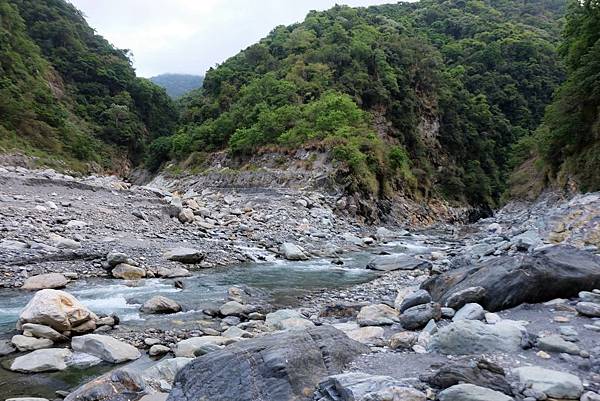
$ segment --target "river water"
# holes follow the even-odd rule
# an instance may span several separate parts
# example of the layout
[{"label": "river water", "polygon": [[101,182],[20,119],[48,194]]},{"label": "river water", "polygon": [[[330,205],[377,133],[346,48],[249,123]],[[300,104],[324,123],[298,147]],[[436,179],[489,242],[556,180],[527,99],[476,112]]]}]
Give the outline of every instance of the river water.
[{"label": "river water", "polygon": [[[165,328],[183,324],[192,325],[203,308],[219,306],[225,302],[228,288],[234,285],[244,285],[260,290],[275,308],[298,306],[300,297],[309,293],[330,289],[343,288],[372,280],[380,274],[364,268],[375,253],[383,251],[394,253],[399,252],[414,254],[427,253],[432,250],[413,238],[413,241],[403,241],[365,252],[349,254],[342,258],[344,264],[339,266],[326,259],[296,262],[278,260],[269,262],[210,269],[194,272],[191,277],[183,278],[184,289],[175,288],[172,279],[148,279],[133,282],[104,278],[82,279],[71,282],[65,290],[72,294],[97,314],[117,314],[121,320],[121,326],[126,328],[160,327]],[[69,390],[111,369],[114,365],[102,364],[90,369],[82,370],[71,368],[61,372],[38,374],[20,374],[8,371],[7,367],[16,354],[0,359],[0,392],[3,397],[31,396],[55,398],[55,390]],[[7,338],[16,333],[15,324],[22,309],[32,297],[34,293],[13,289],[2,289],[0,293],[0,337]],[[146,315],[139,312],[141,304],[155,295],[164,295],[179,302],[184,308],[183,312],[167,315]],[[145,355],[139,360],[130,365],[140,369],[153,362]]]}]

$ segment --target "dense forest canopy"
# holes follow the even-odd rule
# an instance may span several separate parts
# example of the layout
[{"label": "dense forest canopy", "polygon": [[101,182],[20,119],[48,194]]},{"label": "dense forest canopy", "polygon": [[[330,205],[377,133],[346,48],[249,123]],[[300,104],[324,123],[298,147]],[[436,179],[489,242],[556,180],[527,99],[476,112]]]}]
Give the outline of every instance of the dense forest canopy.
[{"label": "dense forest canopy", "polygon": [[521,158],[528,158],[532,152],[541,159],[541,168],[547,169],[547,175],[552,181],[558,176],[559,181],[573,176],[583,190],[600,190],[600,184],[600,0],[571,1],[564,31],[564,38],[559,50],[567,69],[567,80],[560,88],[552,104],[547,109],[543,123],[534,135],[523,138],[517,147],[521,153]]},{"label": "dense forest canopy", "polygon": [[110,168],[112,158],[125,155],[135,162],[141,160],[146,143],[174,131],[178,116],[175,106],[164,90],[145,79],[137,78],[126,51],[115,48],[90,28],[80,12],[65,0],[0,0],[0,147],[6,150],[15,148],[28,153],[77,161],[95,162]]},{"label": "dense forest canopy", "polygon": [[178,99],[192,91],[201,88],[203,81],[203,76],[198,75],[182,74],[167,73],[155,76],[149,79],[155,84],[165,89],[169,96],[174,99]]},{"label": "dense forest canopy", "polygon": [[518,1],[514,0],[422,0],[418,2],[363,8],[336,7],[326,12],[310,12],[303,23],[275,28],[270,35],[207,73],[202,90],[185,98],[182,127],[177,135],[159,140],[152,145],[150,156],[155,166],[168,159],[185,158],[191,153],[225,149],[241,157],[270,145],[290,150],[302,146],[315,146],[328,149],[345,174],[340,175],[349,189],[383,196],[391,190],[400,189],[415,196],[428,195],[434,190],[450,198],[475,203],[493,205],[505,188],[509,149],[517,139],[529,135],[537,128],[554,91],[565,76],[556,49],[565,2],[561,0]]},{"label": "dense forest canopy", "polygon": [[600,85],[600,8],[598,0],[425,0],[363,8],[339,6],[324,12],[310,12],[302,23],[277,27],[266,37],[208,72],[200,89],[197,77],[167,74],[153,78],[178,98],[176,105],[163,88],[135,75],[127,50],[116,49],[89,27],[80,11],[64,0],[0,0],[0,151],[18,150],[47,160],[59,160],[71,167],[94,164],[110,169],[117,160],[133,166],[143,161],[155,171],[167,160],[203,160],[206,152],[225,151],[242,161],[259,151],[290,151],[305,148],[327,151],[338,170],[337,180],[349,190],[383,198],[397,190],[417,198],[437,195],[463,202],[493,207],[505,190],[511,169],[526,160],[536,160],[535,167],[551,180],[574,178],[584,190],[600,189]]}]

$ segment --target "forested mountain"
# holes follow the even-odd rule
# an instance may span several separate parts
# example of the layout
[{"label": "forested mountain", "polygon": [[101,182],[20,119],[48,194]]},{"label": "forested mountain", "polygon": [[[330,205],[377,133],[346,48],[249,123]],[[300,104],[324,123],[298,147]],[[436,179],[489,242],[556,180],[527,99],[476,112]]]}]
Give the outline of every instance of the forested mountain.
[{"label": "forested mountain", "polygon": [[186,74],[176,74],[166,73],[168,74],[163,74],[150,78],[152,82],[165,89],[168,95],[173,99],[177,99],[190,92],[201,87],[203,80],[203,76]]},{"label": "forested mountain", "polygon": [[139,161],[143,155],[145,144],[159,136],[171,134],[177,121],[177,113],[173,103],[164,90],[145,79],[137,78],[125,50],[116,49],[89,27],[81,13],[65,0],[0,0],[0,148],[5,151],[16,150],[39,156],[47,162],[54,160],[66,161],[69,167],[83,166],[81,162],[95,162],[110,169],[117,160],[122,161],[128,157],[134,162]]},{"label": "forested mountain", "polygon": [[365,8],[336,7],[326,12],[311,12],[301,24],[277,27],[265,38],[206,74],[203,89],[185,97],[182,127],[177,135],[159,140],[152,145],[150,157],[155,165],[172,158],[183,159],[192,153],[226,149],[240,157],[268,148],[291,149],[308,146],[329,151],[340,169],[339,179],[351,191],[359,191],[381,197],[397,189],[416,197],[437,193],[448,198],[493,206],[504,190],[508,172],[508,155],[513,142],[530,134],[538,127],[554,91],[564,78],[564,71],[556,50],[565,0],[422,0],[418,2]]},{"label": "forested mountain", "polygon": [[[567,80],[560,88],[553,102],[546,112],[543,123],[534,135],[523,138],[516,147],[521,160],[532,156],[538,160],[537,168],[544,170],[546,177],[561,184],[566,184],[569,178],[574,178],[579,187],[585,191],[600,190],[600,0],[586,0],[581,2],[572,2],[567,16],[563,42],[558,49],[567,68]],[[525,176],[520,180],[527,180],[531,177]]]}]

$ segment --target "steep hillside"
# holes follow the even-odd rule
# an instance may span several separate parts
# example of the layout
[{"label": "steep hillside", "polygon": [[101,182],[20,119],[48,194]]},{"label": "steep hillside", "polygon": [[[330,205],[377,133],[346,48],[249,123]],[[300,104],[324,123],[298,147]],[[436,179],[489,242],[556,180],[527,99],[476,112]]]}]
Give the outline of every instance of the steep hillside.
[{"label": "steep hillside", "polygon": [[513,176],[513,194],[521,196],[531,194],[530,188],[532,184],[549,184],[562,186],[572,184],[584,191],[592,191],[600,189],[600,26],[600,3],[596,0],[588,0],[581,2],[571,2],[560,51],[567,68],[567,80],[560,88],[554,100],[546,112],[543,123],[534,135],[523,138],[515,148],[516,163],[526,160]]},{"label": "steep hillside", "polygon": [[145,79],[137,78],[125,50],[116,49],[89,27],[80,12],[64,0],[35,1],[31,0],[0,0],[0,147],[3,152],[15,150],[42,158],[44,163],[61,163],[63,167],[88,169],[90,162],[100,167],[116,170],[126,168],[130,161],[139,162],[146,143],[162,135],[171,134],[178,118],[174,105],[162,89]]},{"label": "steep hillside", "polygon": [[177,99],[190,92],[201,87],[203,80],[203,76],[186,74],[176,74],[166,73],[168,74],[163,74],[150,78],[151,81],[157,85],[165,89],[168,95],[173,99]]},{"label": "steep hillside", "polygon": [[182,132],[171,138],[162,138],[151,147],[151,157],[155,166],[168,159],[206,160],[202,154],[225,149],[239,159],[267,150],[293,150],[306,147],[330,151],[331,161],[338,166],[338,180],[352,192],[358,191],[379,199],[397,190],[418,198],[438,194],[450,199],[492,206],[504,190],[508,169],[507,156],[510,146],[519,138],[536,130],[554,90],[563,79],[563,71],[556,52],[556,42],[564,1],[535,1],[423,0],[419,2],[358,9],[340,6],[324,12],[311,12],[303,23],[278,27],[267,37],[207,73],[202,90],[186,98]]}]

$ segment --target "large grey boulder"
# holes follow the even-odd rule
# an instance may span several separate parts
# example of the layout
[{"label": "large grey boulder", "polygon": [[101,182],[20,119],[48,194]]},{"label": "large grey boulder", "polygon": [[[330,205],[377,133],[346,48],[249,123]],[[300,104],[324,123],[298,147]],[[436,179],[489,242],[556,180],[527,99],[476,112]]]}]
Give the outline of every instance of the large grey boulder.
[{"label": "large grey boulder", "polygon": [[53,341],[48,339],[42,338],[38,338],[21,335],[16,335],[11,338],[12,343],[19,351],[23,352],[36,350],[50,347],[53,345]]},{"label": "large grey boulder", "polygon": [[417,290],[405,296],[402,301],[399,307],[399,311],[402,312],[412,307],[428,303],[432,301],[430,294],[424,290]]},{"label": "large grey boulder", "polygon": [[527,334],[524,327],[514,322],[505,320],[499,322],[493,325],[488,325],[480,321],[474,320],[459,320],[439,329],[437,333],[433,336],[429,346],[430,349],[445,354],[461,355],[474,354],[482,354],[496,351],[501,352],[515,352],[520,350],[523,337]]},{"label": "large grey boulder", "polygon": [[304,323],[304,326],[309,326],[313,324],[308,320],[299,312],[294,310],[288,309],[282,309],[268,314],[267,313],[265,321],[266,325],[274,329],[279,330],[285,330],[289,325],[297,326],[302,323]]},{"label": "large grey boulder", "polygon": [[575,355],[579,355],[580,351],[579,347],[573,342],[566,341],[559,335],[552,335],[548,336],[539,338],[537,344],[538,348],[545,351],[550,352],[565,353]]},{"label": "large grey boulder", "polygon": [[25,323],[34,323],[44,325],[51,327],[59,332],[64,332],[82,324],[90,320],[98,320],[97,316],[75,298],[71,295],[63,291],[50,289],[45,289],[37,292],[21,312],[17,326],[18,329]]},{"label": "large grey boulder", "polygon": [[38,338],[43,339],[48,339],[57,342],[66,341],[69,339],[63,335],[55,330],[48,326],[38,324],[30,323],[26,323],[22,325],[23,334],[26,336]]},{"label": "large grey boulder", "polygon": [[469,287],[459,291],[452,293],[446,300],[445,305],[450,308],[458,309],[469,303],[477,303],[485,297],[486,291],[483,287],[478,286],[476,287]]},{"label": "large grey boulder", "polygon": [[432,265],[430,262],[405,254],[393,254],[391,255],[384,255],[378,256],[371,260],[367,265],[367,269],[379,271],[413,270],[418,269],[430,269]]},{"label": "large grey boulder", "polygon": [[128,280],[138,280],[143,278],[147,275],[145,269],[125,263],[121,263],[114,267],[112,271],[112,276],[119,279]]},{"label": "large grey boulder", "polygon": [[169,260],[189,264],[194,264],[202,262],[205,256],[201,251],[191,248],[179,247],[170,250],[164,254],[164,257]]},{"label": "large grey boulder", "polygon": [[298,246],[292,243],[283,243],[280,248],[281,254],[288,260],[295,261],[302,260],[306,260],[309,258],[302,249]]},{"label": "large grey boulder", "polygon": [[196,401],[204,399],[214,401],[244,401],[251,400],[274,401],[289,401],[306,399],[310,397],[316,385],[327,376],[338,374],[354,358],[360,354],[370,352],[367,347],[350,339],[340,331],[330,326],[322,326],[303,330],[287,331],[255,339],[248,340],[231,345],[222,350],[210,353],[196,359],[183,368],[177,376],[168,401]]},{"label": "large grey boulder", "polygon": [[194,337],[183,340],[177,343],[174,351],[175,357],[183,357],[192,358],[196,356],[201,355],[218,350],[224,346],[233,342],[233,340],[229,338],[218,336],[205,336],[201,337]]},{"label": "large grey boulder", "polygon": [[514,399],[506,394],[486,388],[477,386],[470,384],[460,384],[451,387],[439,393],[438,397],[440,401],[513,401]]},{"label": "large grey boulder", "polygon": [[453,270],[433,277],[423,283],[422,288],[428,290],[434,300],[444,304],[456,293],[474,287],[481,287],[485,289],[485,295],[477,302],[490,311],[496,311],[516,306],[525,303],[539,303],[558,298],[570,298],[576,296],[580,291],[589,290],[600,287],[600,257],[590,252],[581,250],[571,246],[559,245],[542,249],[529,255],[507,256],[498,257],[475,265]]},{"label": "large grey boulder", "polygon": [[591,317],[600,317],[600,304],[596,303],[588,302],[578,302],[576,305],[576,309],[578,313],[584,316]]},{"label": "large grey boulder", "polygon": [[379,376],[356,372],[330,376],[318,385],[318,389],[314,397],[321,401],[361,401],[384,400],[419,401],[426,401],[426,395],[416,389],[408,387],[400,381],[388,376]]},{"label": "large grey boulder", "polygon": [[165,385],[172,386],[173,383],[178,372],[189,363],[193,360],[193,358],[177,357],[176,358],[164,359],[152,366],[146,369],[142,372],[142,376],[146,384],[156,389],[164,389]]},{"label": "large grey boulder", "polygon": [[536,366],[531,366],[513,369],[513,373],[518,376],[519,382],[536,391],[541,392],[552,398],[564,400],[578,400],[583,392],[583,386],[581,381],[577,376],[567,373],[547,369]]},{"label": "large grey boulder", "polygon": [[67,368],[66,360],[73,354],[67,349],[51,348],[37,350],[22,356],[17,357],[10,366],[10,370],[19,372],[30,373],[57,371],[63,370]]},{"label": "large grey boulder", "polygon": [[415,306],[405,310],[400,317],[400,322],[403,328],[409,330],[415,330],[424,327],[431,320],[441,320],[441,308],[439,304],[435,303],[426,304]]},{"label": "large grey boulder", "polygon": [[399,321],[399,315],[398,311],[384,304],[365,305],[357,315],[357,321],[360,326],[370,326],[391,325]]},{"label": "large grey boulder", "polygon": [[176,313],[181,311],[182,307],[175,301],[169,298],[162,296],[155,296],[145,302],[140,309],[142,312],[150,314],[163,314]]},{"label": "large grey boulder", "polygon": [[123,369],[117,369],[99,377],[81,386],[69,394],[63,401],[132,401],[141,399],[146,393],[146,385],[141,375],[131,370]]},{"label": "large grey boulder", "polygon": [[55,289],[59,288],[63,288],[67,285],[69,281],[63,274],[57,273],[48,273],[34,276],[27,278],[21,288],[27,290]]},{"label": "large grey boulder", "polygon": [[89,334],[83,336],[73,337],[71,347],[75,351],[86,353],[97,357],[107,362],[115,364],[137,359],[142,355],[138,349],[128,344],[108,336],[96,334]]},{"label": "large grey boulder", "polygon": [[452,320],[454,321],[463,320],[482,320],[485,315],[485,311],[482,306],[476,303],[469,303],[465,305],[460,309],[456,312]]}]

